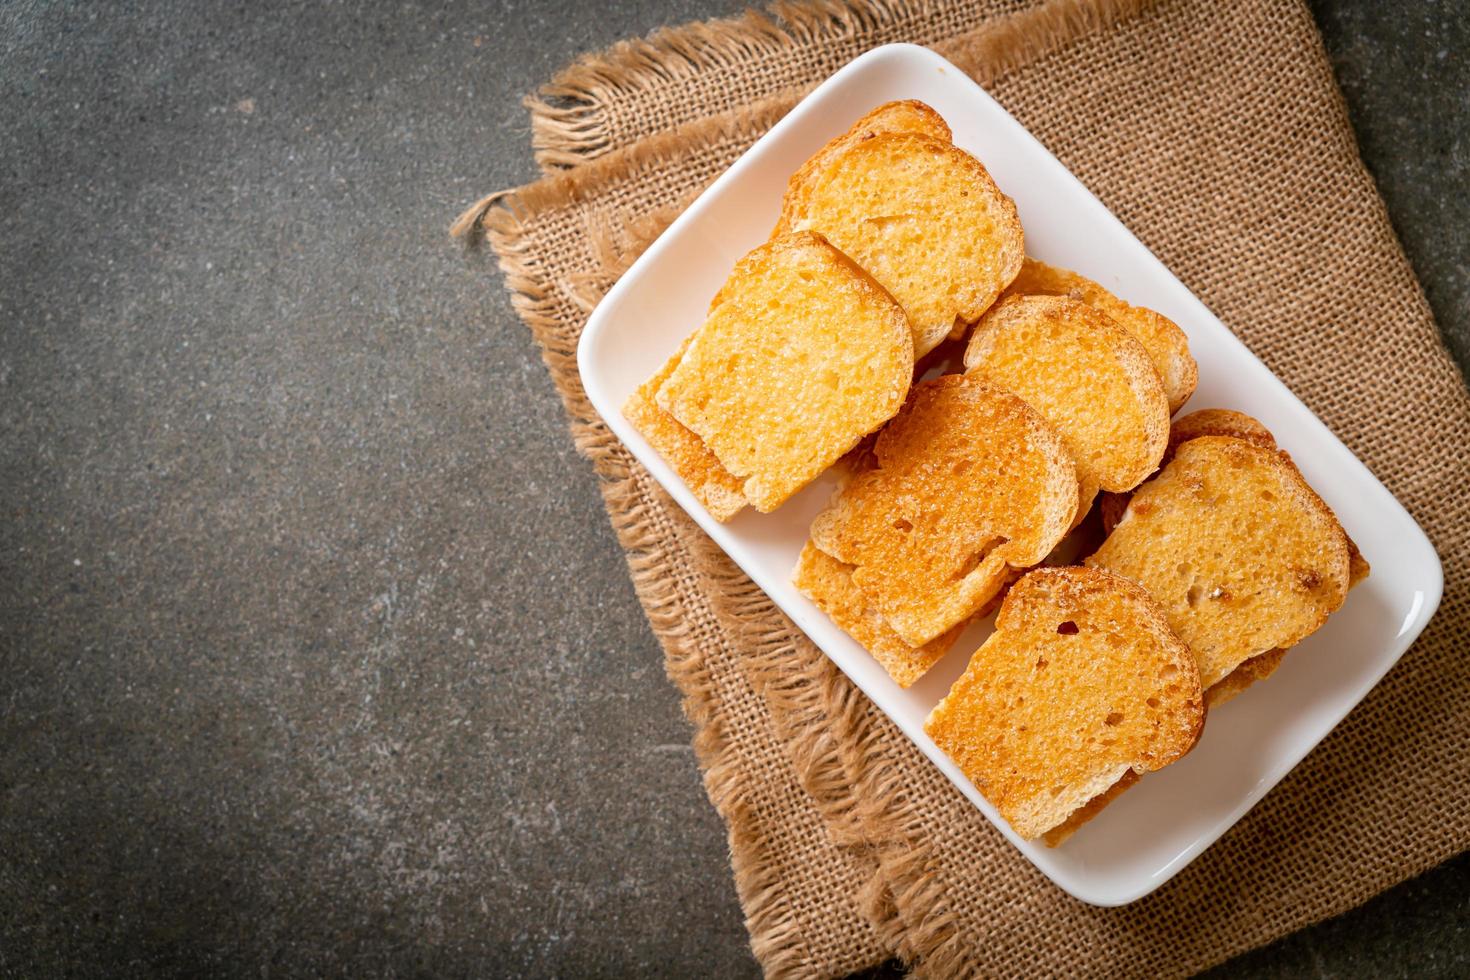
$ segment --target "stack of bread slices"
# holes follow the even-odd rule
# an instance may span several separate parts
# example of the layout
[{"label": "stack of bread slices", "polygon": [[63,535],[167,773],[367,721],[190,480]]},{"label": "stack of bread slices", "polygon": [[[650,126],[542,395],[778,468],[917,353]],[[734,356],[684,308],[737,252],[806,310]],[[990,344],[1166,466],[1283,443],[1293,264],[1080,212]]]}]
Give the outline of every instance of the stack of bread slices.
[{"label": "stack of bread slices", "polygon": [[[1260,423],[1238,411],[1208,410],[1172,419],[1196,388],[1197,372],[1184,331],[1166,316],[1128,303],[1084,276],[1026,258],[1018,212],[977,159],[954,145],[944,119],[920,102],[881,105],[823,148],[792,176],[772,238],[739,260],[698,330],[628,401],[624,413],[716,519],[727,521],[746,506],[768,513],[835,464],[843,476],[838,492],[814,521],[794,574],[795,585],[907,688],[943,658],[967,624],[999,608],[994,631],[926,722],[927,731],[1021,836],[1058,843],[1141,776],[1185,755],[1200,737],[1207,711],[1273,672],[1287,649],[1320,627],[1368,568],[1335,517]],[[946,345],[963,344],[963,371],[944,372]],[[1064,565],[1058,555],[1091,551],[1081,564]]]}]

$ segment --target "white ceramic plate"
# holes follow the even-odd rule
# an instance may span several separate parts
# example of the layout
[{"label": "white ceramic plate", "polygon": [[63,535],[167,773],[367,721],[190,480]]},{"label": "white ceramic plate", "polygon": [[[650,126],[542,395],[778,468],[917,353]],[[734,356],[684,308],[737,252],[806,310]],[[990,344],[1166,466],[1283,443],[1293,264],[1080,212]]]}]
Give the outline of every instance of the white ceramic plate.
[{"label": "white ceramic plate", "polygon": [[[1430,542],[1407,512],[1339,440],[1051,154],[963,72],[925,48],[890,44],[857,58],[818,88],[711,185],[619,281],[593,313],[579,344],[579,366],[586,391],[602,417],[672,495],[754,580],[1042,872],[1074,897],[1098,905],[1128,904],[1160,886],[1229,829],[1353,708],[1405,651],[1435,611],[1442,591],[1442,569]],[[926,101],[949,121],[957,145],[977,155],[1019,207],[1029,255],[1092,277],[1128,300],[1159,310],[1183,326],[1199,364],[1200,384],[1186,411],[1210,406],[1242,409],[1265,423],[1337,514],[1374,569],[1321,631],[1296,647],[1273,678],[1211,714],[1198,747],[1186,759],[1146,778],[1056,850],[1020,839],[924,732],[921,724],[991,628],[975,626],[928,676],[905,692],[868,654],[791,586],[790,577],[811,521],[833,490],[830,477],[817,481],[769,516],[748,509],[728,524],[717,523],[619,412],[629,393],[656,371],[703,318],[709,302],[738,258],[768,237],[789,175],[825,142],[881,102],[912,98]]]}]

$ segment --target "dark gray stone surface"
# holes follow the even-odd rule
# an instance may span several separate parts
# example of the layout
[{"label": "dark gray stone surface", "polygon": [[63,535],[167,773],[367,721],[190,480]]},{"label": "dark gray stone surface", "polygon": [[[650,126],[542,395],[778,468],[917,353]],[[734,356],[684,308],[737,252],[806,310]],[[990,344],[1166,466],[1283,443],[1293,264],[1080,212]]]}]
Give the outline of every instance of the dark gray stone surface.
[{"label": "dark gray stone surface", "polygon": [[[534,176],[521,96],[577,53],[668,23],[738,10],[734,0],[422,4],[154,3],[83,7],[24,2],[0,7],[0,746],[0,973],[753,974],[727,867],[722,827],[704,797],[676,697],[634,598],[587,465],[572,452],[555,394],[484,253],[462,253],[443,237],[448,220],[477,194]],[[1438,314],[1462,358],[1470,345],[1467,305],[1467,20],[1460,8],[1421,3],[1386,9],[1358,0],[1318,7],[1372,169]],[[1224,976],[1467,970],[1467,862],[1461,858],[1351,914],[1221,968]]]}]

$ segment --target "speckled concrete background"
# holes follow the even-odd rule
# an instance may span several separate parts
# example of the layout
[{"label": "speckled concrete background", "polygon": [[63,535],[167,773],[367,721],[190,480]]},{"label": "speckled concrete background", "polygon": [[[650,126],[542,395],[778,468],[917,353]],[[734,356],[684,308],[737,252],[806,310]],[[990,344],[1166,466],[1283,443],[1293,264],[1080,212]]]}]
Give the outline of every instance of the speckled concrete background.
[{"label": "speckled concrete background", "polygon": [[[577,53],[662,24],[736,11],[737,0],[411,4],[148,2],[80,8],[26,1],[0,7],[0,729],[0,971],[9,974],[753,974],[718,821],[704,797],[675,698],[629,585],[587,466],[574,455],[553,390],[483,251],[467,255],[444,238],[449,219],[480,193],[534,176],[521,95]],[[1316,7],[1370,165],[1462,366],[1470,348],[1470,17],[1454,4],[1322,0]],[[1228,976],[1470,972],[1470,861],[1459,859],[1353,913],[1220,968]]]}]

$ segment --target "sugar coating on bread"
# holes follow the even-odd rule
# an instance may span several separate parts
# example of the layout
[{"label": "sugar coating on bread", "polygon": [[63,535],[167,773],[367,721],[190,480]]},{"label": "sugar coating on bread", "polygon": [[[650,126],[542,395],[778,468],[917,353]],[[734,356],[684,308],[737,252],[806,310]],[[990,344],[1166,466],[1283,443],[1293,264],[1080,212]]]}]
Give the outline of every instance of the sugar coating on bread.
[{"label": "sugar coating on bread", "polygon": [[912,340],[903,310],[873,279],[818,234],[804,232],[769,241],[741,258],[711,305],[710,313],[655,396],[655,403],[694,433],[727,471],[742,481],[743,495],[761,512],[771,511],[901,409],[910,384],[913,363]]},{"label": "sugar coating on bread", "polygon": [[1246,660],[1276,648],[1288,648],[1316,630],[1343,602],[1349,583],[1349,554],[1346,536],[1335,517],[1283,453],[1231,437],[1210,435],[1181,443],[1172,461],[1154,478],[1135,491],[1122,519],[1086,565],[1114,571],[1140,584],[1158,599],[1174,629],[1196,654],[1205,688],[1223,679]]},{"label": "sugar coating on bread", "polygon": [[922,356],[946,338],[957,323],[969,324],[978,319],[1019,271],[1024,253],[1022,229],[1012,200],[1003,194],[977,159],[947,142],[914,133],[882,133],[843,146],[805,179],[802,193],[787,196],[788,227],[815,229],[874,276],[903,305],[913,327],[915,356]]},{"label": "sugar coating on bread", "polygon": [[1097,309],[1085,303],[1057,296],[1014,296],[993,307],[975,328],[965,354],[966,371],[1020,396],[1058,429],[1076,463],[1081,494],[1080,513],[1085,513],[1098,489],[1121,491],[1135,487],[1157,468],[1169,436],[1169,408],[1163,385],[1146,350],[1138,340]]},{"label": "sugar coating on bread", "polygon": [[790,177],[779,220],[771,237],[788,234],[792,230],[792,220],[799,220],[809,198],[813,175],[818,173],[847,146],[883,133],[904,132],[924,135],[945,143],[951,142],[951,131],[941,115],[919,100],[901,100],[880,105],[857,121],[847,132],[831,140]]},{"label": "sugar coating on bread", "polygon": [[919,647],[970,617],[1005,584],[1009,568],[1038,564],[1070,528],[1078,500],[1075,467],[1056,430],[1017,396],[968,375],[946,375],[916,385],[902,411],[879,435],[869,465],[857,471],[812,524],[811,539],[818,548],[853,568],[852,580],[905,643]]},{"label": "sugar coating on bread", "polygon": [[1007,296],[1032,294],[1065,296],[1086,303],[1099,309],[1136,337],[1148,351],[1162,380],[1168,397],[1171,414],[1181,408],[1196,388],[1198,380],[1197,364],[1190,353],[1186,335],[1172,320],[1150,309],[1129,304],[1097,283],[1077,273],[1028,258],[1005,292]]},{"label": "sugar coating on bread", "polygon": [[719,521],[727,521],[747,504],[742,488],[743,481],[728,472],[698,437],[656,404],[657,393],[679,362],[688,345],[688,339],[660,370],[632,394],[624,405],[623,414],[670,466],[705,508]]},{"label": "sugar coating on bread", "polygon": [[1092,569],[1072,567],[1035,569],[1013,585],[999,611],[995,632],[973,656],[965,673],[925,721],[925,730],[1023,838],[1034,839],[1063,824],[1075,813],[1116,786],[1126,774],[1154,771],[1180,758],[1195,745],[1204,723],[1204,704],[1197,669],[1189,650],[1168,626],[1162,610],[1144,590],[1119,576]]},{"label": "sugar coating on bread", "polygon": [[852,567],[826,554],[809,542],[803,548],[793,578],[795,586],[811,600],[840,628],[867,650],[901,687],[908,687],[918,680],[944,656],[965,626],[960,624],[921,646],[911,646],[898,636],[852,581]]}]

